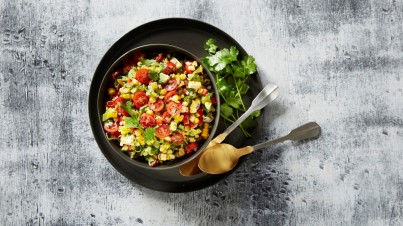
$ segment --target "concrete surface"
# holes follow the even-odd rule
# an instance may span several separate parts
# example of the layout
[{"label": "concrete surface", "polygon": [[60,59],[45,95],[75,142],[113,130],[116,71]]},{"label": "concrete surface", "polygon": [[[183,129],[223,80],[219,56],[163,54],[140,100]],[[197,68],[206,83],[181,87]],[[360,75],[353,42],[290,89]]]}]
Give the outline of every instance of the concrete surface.
[{"label": "concrete surface", "polygon": [[[0,5],[1,14],[0,66],[0,225],[403,225],[403,36],[403,2],[399,0],[378,1],[372,0],[299,1],[295,0],[235,1],[144,1],[51,1],[1,0]],[[105,159],[94,140],[89,124],[87,108],[88,89],[95,69],[102,56],[113,43],[128,31],[146,22],[166,17],[182,17],[198,19],[214,25],[230,34],[256,59],[260,70],[265,74],[262,81],[277,83],[282,91],[280,98],[268,108],[264,116],[265,126],[264,136],[255,138],[257,142],[283,135],[297,125],[315,120],[323,127],[323,134],[318,140],[298,143],[292,142],[277,145],[249,156],[246,163],[224,181],[201,191],[183,194],[169,194],[152,191],[134,184],[118,173]]]}]

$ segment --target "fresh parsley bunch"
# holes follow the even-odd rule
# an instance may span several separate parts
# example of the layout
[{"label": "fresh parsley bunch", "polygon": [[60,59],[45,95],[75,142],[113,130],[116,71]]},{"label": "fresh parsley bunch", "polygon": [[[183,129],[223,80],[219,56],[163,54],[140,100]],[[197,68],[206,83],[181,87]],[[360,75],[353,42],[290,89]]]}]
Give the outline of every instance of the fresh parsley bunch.
[{"label": "fresh parsley bunch", "polygon": [[[256,68],[255,59],[249,55],[238,61],[238,56],[239,52],[235,46],[231,46],[229,49],[225,48],[219,50],[215,40],[213,39],[208,39],[203,48],[210,54],[207,56],[202,58],[203,63],[207,66],[210,71],[215,74],[216,78],[217,86],[220,96],[224,102],[221,106],[221,116],[229,122],[234,122],[241,114],[247,110],[242,98],[248,91],[250,87],[247,83],[249,77],[256,72]],[[251,134],[245,129],[252,126],[253,119],[260,116],[260,110],[259,110],[252,113],[240,126],[241,129],[246,137],[251,137]]]}]

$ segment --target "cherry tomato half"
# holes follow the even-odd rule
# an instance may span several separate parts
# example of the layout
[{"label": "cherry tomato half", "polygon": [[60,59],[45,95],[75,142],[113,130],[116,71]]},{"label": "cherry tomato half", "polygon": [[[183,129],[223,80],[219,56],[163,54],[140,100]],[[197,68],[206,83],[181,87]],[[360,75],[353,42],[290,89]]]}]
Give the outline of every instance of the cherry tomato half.
[{"label": "cherry tomato half", "polygon": [[170,79],[167,83],[166,87],[165,85],[165,90],[170,91],[174,90],[178,87],[179,83],[179,81],[175,79]]},{"label": "cherry tomato half", "polygon": [[143,113],[140,117],[140,123],[144,128],[153,127],[156,125],[156,121],[154,117],[154,116],[151,115],[146,113]]},{"label": "cherry tomato half", "polygon": [[148,103],[149,99],[149,98],[144,91],[137,91],[133,96],[132,101],[133,99],[133,104],[134,104],[136,108],[140,108]]},{"label": "cherry tomato half", "polygon": [[173,101],[172,101],[167,104],[167,112],[172,116],[179,115],[181,112],[182,105],[179,103],[177,103]]},{"label": "cherry tomato half", "polygon": [[170,135],[170,130],[169,126],[165,124],[162,124],[160,125],[156,128],[155,133],[158,138],[162,139]]},{"label": "cherry tomato half", "polygon": [[169,123],[171,118],[171,116],[168,111],[165,111],[162,115],[163,122],[165,123]]},{"label": "cherry tomato half", "polygon": [[116,123],[112,122],[105,122],[103,127],[104,127],[105,130],[109,133],[114,133],[118,131],[118,125]]},{"label": "cherry tomato half", "polygon": [[174,133],[171,137],[171,139],[172,143],[179,145],[177,144],[182,144],[184,141],[184,136],[180,133]]},{"label": "cherry tomato half", "polygon": [[164,102],[163,100],[158,98],[156,101],[157,102],[151,103],[148,104],[150,109],[155,112],[160,112],[164,107]]},{"label": "cherry tomato half", "polygon": [[192,142],[194,143],[190,143],[185,150],[185,154],[189,154],[197,150],[198,146],[198,143],[196,142]]},{"label": "cherry tomato half", "polygon": [[167,103],[171,100],[168,100],[175,95],[178,95],[178,93],[174,90],[172,91],[167,92],[164,98],[164,102]]},{"label": "cherry tomato half", "polygon": [[164,74],[169,75],[176,72],[176,65],[173,63],[169,61],[170,62],[167,62],[164,70]]},{"label": "cherry tomato half", "polygon": [[141,83],[145,85],[148,85],[150,83],[151,79],[149,77],[149,73],[147,69],[143,68],[139,69],[136,73],[136,79]]}]

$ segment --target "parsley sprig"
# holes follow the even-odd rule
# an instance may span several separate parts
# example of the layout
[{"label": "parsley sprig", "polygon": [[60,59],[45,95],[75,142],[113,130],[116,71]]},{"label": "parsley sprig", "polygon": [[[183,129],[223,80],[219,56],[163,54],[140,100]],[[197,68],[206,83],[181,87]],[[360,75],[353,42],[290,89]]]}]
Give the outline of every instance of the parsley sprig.
[{"label": "parsley sprig", "polygon": [[[226,120],[233,123],[241,114],[247,110],[243,101],[243,97],[248,91],[250,87],[247,83],[249,77],[256,72],[255,58],[249,55],[242,58],[244,59],[238,59],[239,52],[235,46],[231,46],[229,49],[225,48],[219,50],[215,40],[213,39],[208,39],[203,48],[210,54],[202,58],[203,62],[216,77],[217,86],[220,96],[224,102],[221,106],[221,116]],[[251,137],[251,134],[245,129],[253,125],[253,119],[260,116],[260,110],[251,114],[240,126],[240,128],[246,137]]]}]

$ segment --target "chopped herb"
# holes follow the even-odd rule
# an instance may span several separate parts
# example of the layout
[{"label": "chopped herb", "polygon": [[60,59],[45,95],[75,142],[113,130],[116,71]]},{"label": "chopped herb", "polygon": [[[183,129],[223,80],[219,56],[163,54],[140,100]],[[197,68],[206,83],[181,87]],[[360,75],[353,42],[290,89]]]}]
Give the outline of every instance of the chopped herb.
[{"label": "chopped herb", "polygon": [[155,128],[147,128],[144,133],[144,138],[146,143],[149,142],[153,142],[151,141],[155,140]]},{"label": "chopped herb", "polygon": [[125,127],[130,128],[138,128],[140,127],[139,118],[137,117],[125,117],[124,119],[125,123]]}]

